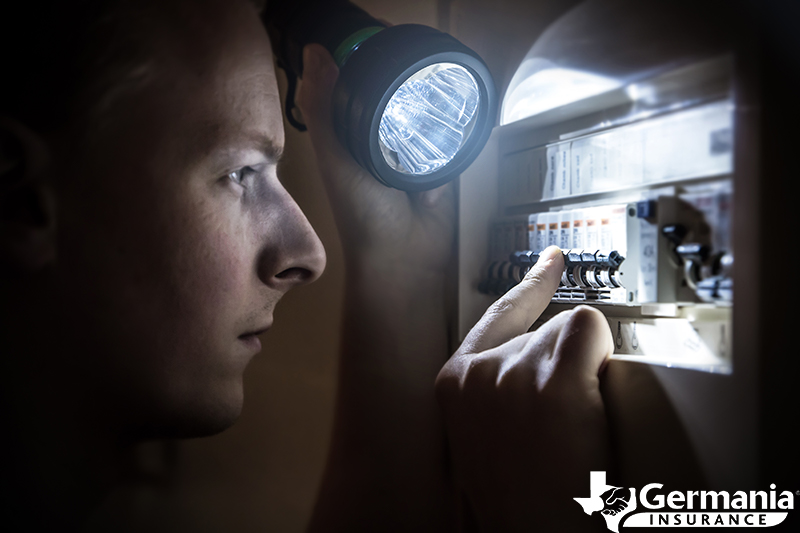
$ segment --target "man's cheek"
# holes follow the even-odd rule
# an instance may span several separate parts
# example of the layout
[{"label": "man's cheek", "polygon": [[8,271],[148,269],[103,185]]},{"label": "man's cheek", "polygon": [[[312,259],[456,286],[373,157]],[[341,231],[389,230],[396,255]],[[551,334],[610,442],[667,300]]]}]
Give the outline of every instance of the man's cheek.
[{"label": "man's cheek", "polygon": [[253,268],[250,247],[239,224],[228,221],[207,221],[194,236],[189,259],[183,262],[187,288],[203,300],[201,304],[213,314],[225,310],[233,311],[244,303],[237,300],[243,296]]}]

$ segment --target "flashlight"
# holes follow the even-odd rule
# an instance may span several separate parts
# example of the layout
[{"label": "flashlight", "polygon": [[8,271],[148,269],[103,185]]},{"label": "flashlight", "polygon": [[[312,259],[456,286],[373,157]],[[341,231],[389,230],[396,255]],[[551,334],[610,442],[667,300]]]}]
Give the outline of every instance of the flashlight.
[{"label": "flashlight", "polygon": [[407,24],[388,27],[347,0],[274,0],[267,3],[263,17],[271,39],[278,66],[287,72],[288,86],[285,110],[288,122],[302,131],[305,127],[295,114],[294,95],[298,78],[303,78],[302,51],[307,43],[320,43],[330,52],[340,70],[332,98],[334,128],[339,140],[359,164],[385,185],[406,191],[422,191],[440,186],[453,179],[472,163],[486,143],[495,119],[497,100],[493,79],[483,60],[473,51],[448,34],[423,25]]}]

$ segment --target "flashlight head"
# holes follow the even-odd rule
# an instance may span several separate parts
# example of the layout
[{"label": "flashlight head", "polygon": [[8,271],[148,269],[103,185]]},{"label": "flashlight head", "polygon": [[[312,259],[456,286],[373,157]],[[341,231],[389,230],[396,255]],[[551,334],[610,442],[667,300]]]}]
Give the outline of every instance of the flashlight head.
[{"label": "flashlight head", "polygon": [[359,164],[385,185],[407,191],[420,191],[435,188],[453,179],[475,159],[488,139],[496,114],[496,91],[488,68],[476,53],[451,36],[427,26],[408,24],[383,29],[357,45],[341,66],[338,80],[333,92],[333,120],[339,140],[350,152]]}]

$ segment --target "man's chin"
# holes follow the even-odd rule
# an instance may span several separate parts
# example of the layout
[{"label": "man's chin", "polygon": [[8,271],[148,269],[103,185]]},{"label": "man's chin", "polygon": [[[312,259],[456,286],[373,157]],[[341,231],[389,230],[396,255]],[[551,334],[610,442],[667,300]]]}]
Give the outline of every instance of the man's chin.
[{"label": "man's chin", "polygon": [[134,436],[134,440],[165,439],[181,439],[205,437],[215,435],[231,427],[240,416],[242,409],[242,402],[241,398],[222,400],[209,404],[206,398],[206,402],[189,406],[184,405],[184,409],[178,412],[174,411],[160,420],[143,424]]},{"label": "man's chin", "polygon": [[172,434],[164,438],[186,439],[206,437],[218,434],[228,429],[235,423],[239,416],[240,410],[235,416],[231,416],[224,418],[210,418],[193,421],[192,423],[176,426],[175,430]]}]

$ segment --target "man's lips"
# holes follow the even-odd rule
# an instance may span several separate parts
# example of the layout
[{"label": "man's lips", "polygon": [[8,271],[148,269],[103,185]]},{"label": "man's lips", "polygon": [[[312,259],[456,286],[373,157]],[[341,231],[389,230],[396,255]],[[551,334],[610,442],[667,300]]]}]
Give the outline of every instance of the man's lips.
[{"label": "man's lips", "polygon": [[264,333],[269,330],[270,326],[271,325],[268,325],[264,327],[259,329],[244,333],[238,337],[240,337],[240,338],[248,336],[258,336]]},{"label": "man's lips", "polygon": [[268,326],[244,333],[238,337],[241,341],[257,352],[261,350],[261,344],[259,336],[269,330],[270,325],[266,325]]}]

